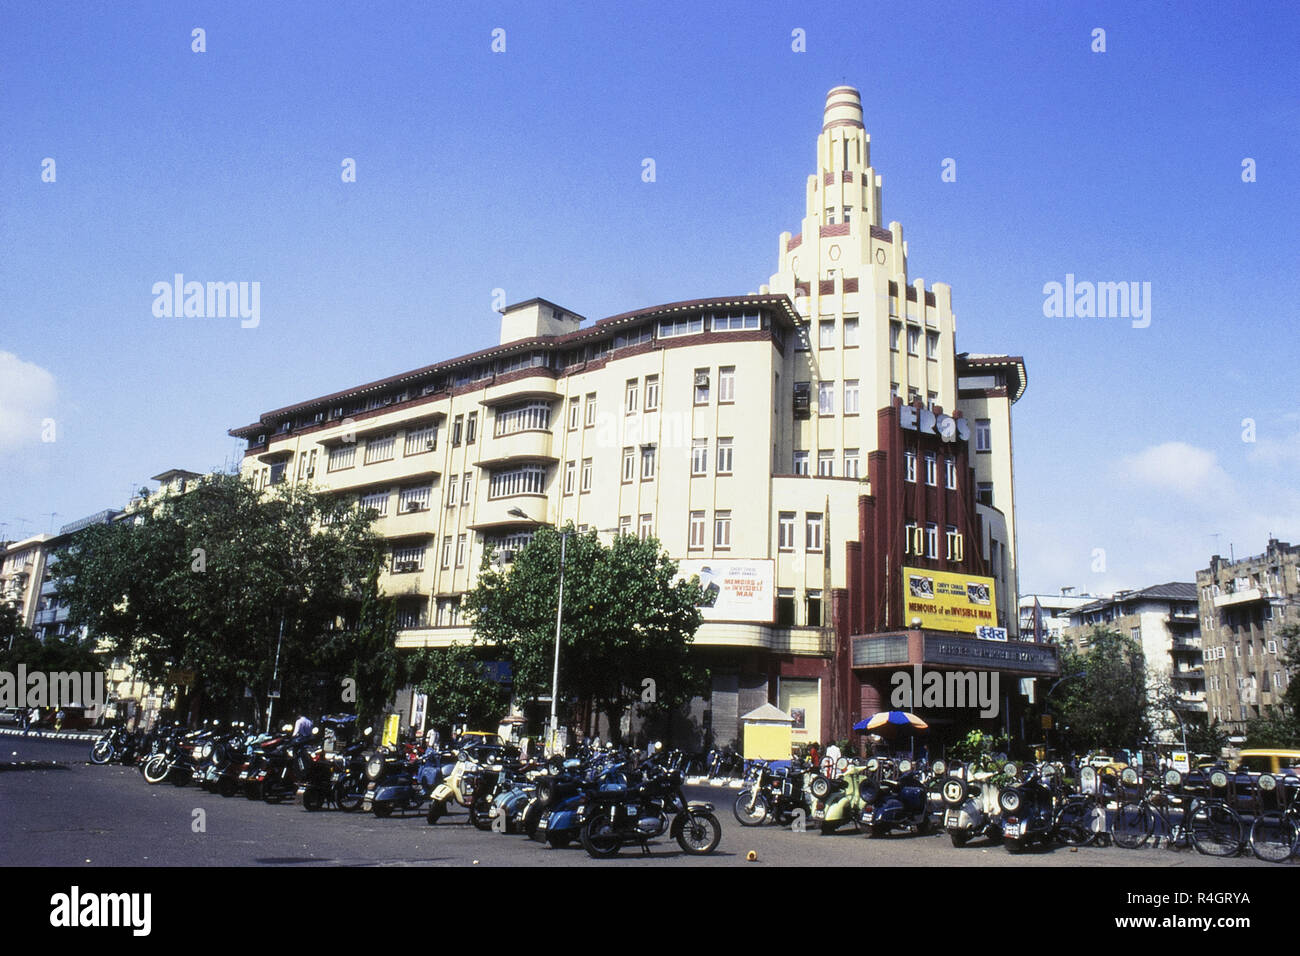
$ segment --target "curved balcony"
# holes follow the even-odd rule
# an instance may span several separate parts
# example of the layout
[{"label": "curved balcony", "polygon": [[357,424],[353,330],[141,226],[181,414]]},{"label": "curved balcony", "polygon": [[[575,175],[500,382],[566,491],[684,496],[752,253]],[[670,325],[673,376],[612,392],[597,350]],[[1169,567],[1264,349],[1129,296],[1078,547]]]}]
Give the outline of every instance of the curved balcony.
[{"label": "curved balcony", "polygon": [[[528,530],[549,522],[548,496],[544,494],[523,493],[479,502],[475,512],[475,521],[467,527],[476,531],[517,529]],[[522,518],[509,512],[518,510],[528,517]]]},{"label": "curved balcony", "polygon": [[438,515],[432,508],[424,508],[417,511],[408,511],[397,513],[390,511],[389,515],[375,519],[371,526],[375,533],[385,538],[393,538],[423,536],[432,537],[437,533]]},{"label": "curved balcony", "polygon": [[530,429],[490,438],[484,441],[480,451],[481,457],[475,464],[481,467],[487,467],[513,461],[537,461],[554,462],[558,460],[552,453],[553,434],[550,430]]}]

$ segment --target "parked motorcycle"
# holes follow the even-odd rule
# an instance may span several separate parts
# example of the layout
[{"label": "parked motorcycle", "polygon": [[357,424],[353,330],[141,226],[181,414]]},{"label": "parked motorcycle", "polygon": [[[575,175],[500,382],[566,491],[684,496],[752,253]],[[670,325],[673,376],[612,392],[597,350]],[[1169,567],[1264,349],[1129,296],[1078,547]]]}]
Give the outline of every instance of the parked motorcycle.
[{"label": "parked motorcycle", "polygon": [[91,745],[90,758],[92,763],[102,765],[117,760],[125,765],[133,764],[139,752],[140,742],[135,734],[130,733],[123,727],[115,727],[106,731]]},{"label": "parked motorcycle", "polygon": [[805,773],[803,767],[794,765],[774,771],[769,761],[757,760],[751,768],[750,774],[733,804],[733,814],[743,827],[759,826],[770,818],[782,826],[789,825],[798,810],[807,810],[804,787]]},{"label": "parked motorcycle", "polygon": [[640,845],[644,855],[649,855],[648,841],[666,833],[677,841],[683,852],[693,855],[711,854],[721,842],[722,830],[711,803],[687,802],[683,790],[683,779],[680,771],[660,769],[652,763],[646,766],[644,780],[620,790],[594,790],[584,795],[585,819],[580,831],[580,839],[585,850],[593,859],[614,857],[624,845]]},{"label": "parked motorcycle", "polygon": [[414,748],[402,747],[395,750],[383,751],[372,756],[366,765],[367,787],[362,805],[362,810],[371,810],[377,817],[386,818],[395,812],[420,809],[435,787],[435,782],[440,771],[440,754],[430,747],[421,757]]},{"label": "parked motorcycle", "polygon": [[864,819],[869,819],[871,802],[879,788],[878,777],[883,765],[875,757],[865,765],[853,764],[848,766],[838,778],[826,782],[827,793],[823,805],[814,807],[814,819],[819,820],[821,835],[830,835],[846,824],[851,824],[857,833]]},{"label": "parked motorcycle", "polygon": [[1027,764],[1021,769],[1010,763],[1002,771],[1017,781],[1013,785],[1001,788],[998,797],[1002,812],[1003,842],[1009,853],[1019,854],[1032,844],[1045,845],[1051,841],[1054,833],[1055,805],[1053,791],[1043,780],[1034,764]]},{"label": "parked motorcycle", "polygon": [[943,824],[954,847],[963,847],[970,839],[983,836],[994,842],[1002,840],[1002,830],[997,788],[989,783],[968,778],[969,767],[953,767],[954,773],[943,780],[940,789],[944,807]]},{"label": "parked motorcycle", "polygon": [[[923,773],[920,767],[904,758],[895,765],[886,764],[878,788],[870,800],[864,799],[866,805],[862,809],[862,820],[869,823],[872,836],[881,837],[896,829],[908,829],[922,836],[930,832],[931,818],[929,777]],[[941,775],[945,769],[943,761],[937,761],[934,770]]]}]

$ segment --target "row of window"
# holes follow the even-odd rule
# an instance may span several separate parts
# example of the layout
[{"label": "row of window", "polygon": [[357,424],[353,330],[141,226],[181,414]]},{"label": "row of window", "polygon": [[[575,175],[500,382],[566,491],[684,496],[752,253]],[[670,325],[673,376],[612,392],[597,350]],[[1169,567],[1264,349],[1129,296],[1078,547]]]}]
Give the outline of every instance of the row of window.
[{"label": "row of window", "polygon": [[[804,547],[806,551],[821,552],[823,548],[824,515],[820,513],[805,513],[805,536]],[[778,548],[782,551],[795,551],[795,537],[797,512],[779,512],[778,517]]]},{"label": "row of window", "polygon": [[[564,477],[564,495],[570,495],[574,494],[576,474],[578,470],[576,460],[566,461]],[[589,493],[592,489],[592,458],[584,458],[581,463],[581,482],[580,489],[582,494]]]},{"label": "row of window", "polygon": [[[835,412],[836,384],[834,380],[818,382],[818,411],[820,416],[833,416]],[[844,384],[843,405],[843,415],[858,415],[860,411],[859,388],[860,380],[845,380]]]},{"label": "row of window", "polygon": [[[938,460],[935,452],[927,452],[924,457],[925,469],[925,484],[938,487]],[[917,467],[918,463],[917,454],[914,450],[906,450],[904,454],[905,470],[905,480],[912,483],[917,483]],[[952,490],[957,489],[957,470],[954,458],[945,458],[945,488]]]},{"label": "row of window", "polygon": [[[1227,656],[1226,644],[1205,648],[1203,655],[1205,661],[1224,660]],[[1273,655],[1278,653],[1277,641],[1270,639],[1267,643],[1267,653]],[[1252,642],[1246,642],[1246,654],[1248,658],[1254,656]],[[1240,644],[1235,644],[1234,649],[1234,657],[1239,659],[1242,655]],[[1264,656],[1262,650],[1260,656]]]},{"label": "row of window", "polygon": [[[860,478],[860,448],[844,449],[843,458],[843,478]],[[831,450],[818,451],[817,472],[818,477],[835,477],[835,452]],[[810,475],[810,452],[806,450],[794,450],[793,455],[793,475]]]},{"label": "row of window", "polygon": [[[1269,671],[1264,672],[1263,687],[1268,690],[1270,683],[1274,690],[1280,690],[1286,687],[1286,672],[1281,670],[1271,672],[1271,681]],[[1258,679],[1256,674],[1252,673],[1247,676],[1238,676],[1237,681],[1237,687],[1239,691],[1248,690],[1253,691],[1258,689]],[[1209,690],[1214,691],[1225,690],[1229,689],[1227,678],[1211,674]]]},{"label": "row of window", "polygon": [[[905,554],[937,560],[939,556],[939,546],[938,541],[939,529],[937,523],[928,523],[922,528],[917,522],[909,522],[905,527]],[[964,560],[964,537],[954,525],[947,525],[945,529],[945,560],[958,562]]]},{"label": "row of window", "polygon": [[[907,351],[909,355],[919,356],[919,352],[922,329],[918,326],[908,324],[907,329]],[[938,361],[939,357],[939,332],[925,331],[926,347],[926,359]],[[890,350],[894,352],[899,351],[900,341],[902,335],[903,325],[899,322],[890,322]]]}]

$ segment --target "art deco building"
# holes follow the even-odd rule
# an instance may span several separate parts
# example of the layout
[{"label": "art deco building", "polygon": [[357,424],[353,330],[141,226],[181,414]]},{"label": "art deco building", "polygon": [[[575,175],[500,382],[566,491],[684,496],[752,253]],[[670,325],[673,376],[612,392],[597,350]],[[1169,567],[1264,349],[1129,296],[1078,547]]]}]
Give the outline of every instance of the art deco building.
[{"label": "art deco building", "polygon": [[1286,648],[1280,629],[1300,625],[1300,547],[1270,538],[1266,552],[1241,559],[1224,560],[1219,554],[1211,557],[1209,567],[1196,572],[1210,719],[1221,721],[1227,730],[1240,740],[1246,730],[1246,721],[1282,701],[1290,681],[1296,678],[1282,663]]},{"label": "art deco building", "polygon": [[[505,307],[497,345],[266,413],[230,434],[249,440],[242,473],[264,486],[297,480],[350,497],[376,513],[375,527],[391,544],[384,588],[400,600],[400,647],[441,646],[470,637],[459,607],[486,549],[508,553],[524,545],[539,525],[565,525],[656,537],[684,569],[719,587],[695,641],[715,674],[712,695],[695,703],[692,718],[720,743],[736,737],[738,716],[770,701],[796,716],[796,740],[847,736],[852,723],[881,701],[885,666],[907,662],[1004,668],[1016,677],[1055,672],[1054,648],[1015,652],[1017,617],[1011,406],[1026,389],[1025,365],[1018,357],[957,352],[949,287],[909,278],[901,225],[881,223],[882,181],[872,168],[858,92],[842,86],[828,95],[800,233],[780,235],[778,270],[757,294],[711,296],[644,308],[588,323],[578,313],[540,298]],[[971,637],[977,625],[1006,629],[986,642]]]}]

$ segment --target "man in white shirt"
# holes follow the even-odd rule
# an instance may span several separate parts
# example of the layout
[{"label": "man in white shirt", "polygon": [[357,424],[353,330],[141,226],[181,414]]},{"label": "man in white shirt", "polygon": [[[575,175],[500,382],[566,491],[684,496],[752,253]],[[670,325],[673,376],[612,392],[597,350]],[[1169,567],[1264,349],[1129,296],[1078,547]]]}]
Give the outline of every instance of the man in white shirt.
[{"label": "man in white shirt", "polygon": [[310,719],[303,715],[298,718],[293,729],[293,737],[309,736],[312,732],[314,725]]}]

